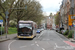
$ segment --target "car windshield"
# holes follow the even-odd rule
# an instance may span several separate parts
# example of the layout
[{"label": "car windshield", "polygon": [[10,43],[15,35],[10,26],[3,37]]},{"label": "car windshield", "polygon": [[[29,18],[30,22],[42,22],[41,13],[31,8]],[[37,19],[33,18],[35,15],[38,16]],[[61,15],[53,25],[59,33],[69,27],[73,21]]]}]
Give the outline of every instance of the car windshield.
[{"label": "car windshield", "polygon": [[30,29],[32,29],[32,28],[31,24],[19,24],[19,28],[23,28],[26,27]]}]

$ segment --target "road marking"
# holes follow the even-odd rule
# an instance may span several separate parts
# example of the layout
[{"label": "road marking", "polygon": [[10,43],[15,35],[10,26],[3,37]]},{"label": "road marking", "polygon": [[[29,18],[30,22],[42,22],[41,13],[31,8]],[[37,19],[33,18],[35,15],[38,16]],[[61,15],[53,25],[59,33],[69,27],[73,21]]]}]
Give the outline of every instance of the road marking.
[{"label": "road marking", "polygon": [[[21,46],[20,48],[29,47],[27,46]],[[35,45],[33,44],[29,45],[31,46]]]},{"label": "road marking", "polygon": [[17,40],[13,40],[13,41],[9,43],[8,48],[8,50],[10,50],[10,45]]},{"label": "road marking", "polygon": [[37,41],[34,42],[37,43]]},{"label": "road marking", "polygon": [[42,32],[41,35],[37,38],[40,38],[43,34]]},{"label": "road marking", "polygon": [[28,46],[22,46],[19,48],[23,48]]},{"label": "road marking", "polygon": [[75,44],[72,43],[68,41],[64,41],[65,43],[71,46],[75,47]]},{"label": "road marking", "polygon": [[55,42],[55,46],[54,49],[60,48],[67,49],[74,49],[74,47],[70,46],[58,46]]},{"label": "road marking", "polygon": [[32,47],[34,44],[31,44]]},{"label": "road marking", "polygon": [[42,50],[45,50],[43,47]]},{"label": "road marking", "polygon": [[[38,45],[36,40],[35,42],[36,44],[39,48],[39,43]],[[43,47],[42,50],[45,50]]]},{"label": "road marking", "polygon": [[[58,34],[61,35],[59,33],[55,34],[58,36]],[[59,38],[63,41],[62,37],[61,39],[60,37],[60,35]]]},{"label": "road marking", "polygon": [[37,43],[36,45],[39,47],[39,45]]}]

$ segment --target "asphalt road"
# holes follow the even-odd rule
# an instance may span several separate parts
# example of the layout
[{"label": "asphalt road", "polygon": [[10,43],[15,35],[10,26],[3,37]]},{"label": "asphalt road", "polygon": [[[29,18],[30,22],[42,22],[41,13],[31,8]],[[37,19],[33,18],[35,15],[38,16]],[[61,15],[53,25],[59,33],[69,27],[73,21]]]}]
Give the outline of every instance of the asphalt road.
[{"label": "asphalt road", "polygon": [[69,40],[62,35],[58,33],[53,30],[46,30],[42,31],[39,35],[38,33],[35,38],[33,40],[21,39],[22,40],[16,39],[18,38],[13,39],[3,42],[0,43],[0,50],[75,50],[75,47],[71,45],[66,44],[69,43]]}]

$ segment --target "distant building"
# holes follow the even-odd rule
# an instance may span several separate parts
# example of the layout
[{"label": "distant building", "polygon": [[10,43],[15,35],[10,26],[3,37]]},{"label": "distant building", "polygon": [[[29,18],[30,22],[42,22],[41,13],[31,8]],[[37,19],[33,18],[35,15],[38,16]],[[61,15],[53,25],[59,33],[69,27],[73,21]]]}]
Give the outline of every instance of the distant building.
[{"label": "distant building", "polygon": [[52,29],[53,19],[51,16],[47,16],[47,29]]},{"label": "distant building", "polygon": [[65,29],[69,28],[68,23],[68,15],[70,15],[70,8],[71,4],[70,0],[63,0],[61,5],[60,8],[60,15],[61,19],[60,23],[60,27],[64,27],[64,29]]}]

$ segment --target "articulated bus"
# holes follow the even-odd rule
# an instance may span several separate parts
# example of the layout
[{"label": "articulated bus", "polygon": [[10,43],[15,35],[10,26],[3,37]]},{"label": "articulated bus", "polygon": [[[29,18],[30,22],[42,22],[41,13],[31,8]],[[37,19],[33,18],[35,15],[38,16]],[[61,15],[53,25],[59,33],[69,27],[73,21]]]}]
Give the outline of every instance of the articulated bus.
[{"label": "articulated bus", "polygon": [[19,38],[28,38],[33,39],[36,35],[37,24],[35,22],[31,21],[19,21],[19,25],[17,37],[17,38],[21,39]]}]

